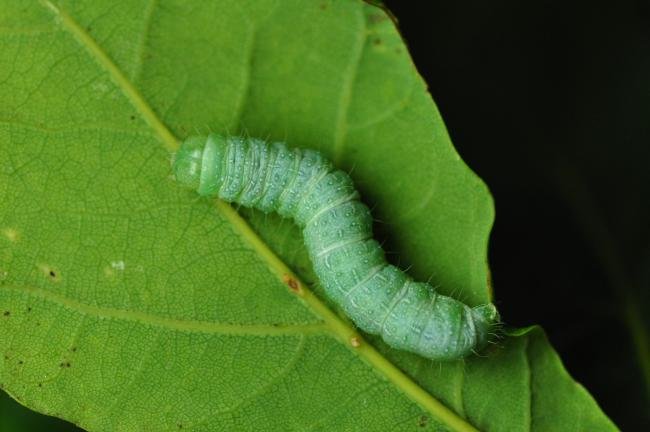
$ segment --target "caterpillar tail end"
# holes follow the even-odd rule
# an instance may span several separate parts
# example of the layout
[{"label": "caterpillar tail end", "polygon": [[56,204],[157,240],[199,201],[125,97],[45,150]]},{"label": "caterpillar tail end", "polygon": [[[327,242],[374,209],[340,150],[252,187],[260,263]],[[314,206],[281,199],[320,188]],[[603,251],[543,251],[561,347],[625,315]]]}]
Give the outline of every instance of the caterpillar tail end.
[{"label": "caterpillar tail end", "polygon": [[471,312],[475,327],[476,327],[477,341],[476,347],[480,349],[488,343],[491,337],[495,335],[496,331],[500,325],[500,316],[494,304],[489,303],[481,306],[474,307]]}]

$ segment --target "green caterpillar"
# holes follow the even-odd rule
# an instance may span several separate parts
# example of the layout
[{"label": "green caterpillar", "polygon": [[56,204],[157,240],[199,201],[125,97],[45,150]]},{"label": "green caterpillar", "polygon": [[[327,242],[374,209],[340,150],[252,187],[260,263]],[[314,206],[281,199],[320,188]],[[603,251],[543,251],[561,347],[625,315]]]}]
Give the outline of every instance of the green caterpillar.
[{"label": "green caterpillar", "polygon": [[386,343],[393,347],[414,352],[430,359],[449,360],[461,358],[482,347],[499,322],[498,312],[492,303],[472,308],[452,298],[437,293],[430,284],[415,281],[398,268],[387,263],[382,248],[372,237],[372,219],[368,207],[359,201],[359,196],[348,174],[337,169],[316,150],[291,148],[282,143],[269,144],[259,139],[212,134],[208,136],[197,136],[186,139],[173,159],[173,172],[178,182],[197,191],[202,196],[215,197],[266,212],[276,212],[295,221],[303,230],[304,241],[316,273],[328,296],[341,307],[357,326],[368,333],[380,335]]}]

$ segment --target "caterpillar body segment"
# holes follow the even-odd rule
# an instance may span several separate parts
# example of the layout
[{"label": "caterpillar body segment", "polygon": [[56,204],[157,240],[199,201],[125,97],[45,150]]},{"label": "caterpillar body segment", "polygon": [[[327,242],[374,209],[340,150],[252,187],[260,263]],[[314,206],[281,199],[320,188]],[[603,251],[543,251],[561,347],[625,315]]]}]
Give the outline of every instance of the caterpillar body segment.
[{"label": "caterpillar body segment", "polygon": [[472,308],[455,299],[437,293],[430,284],[415,281],[395,266],[388,264],[380,245],[372,237],[372,218],[368,207],[362,203],[350,177],[344,172],[335,168],[321,153],[310,149],[291,149],[282,143],[267,143],[258,139],[212,134],[187,138],[174,157],[173,170],[178,182],[197,191],[202,196],[215,197],[266,212],[275,212],[292,219],[302,228],[304,241],[316,273],[328,296],[339,305],[358,327],[369,333],[380,335],[390,346],[419,354],[430,359],[449,360],[461,358],[481,348],[488,340],[499,320],[498,312],[492,303]]}]

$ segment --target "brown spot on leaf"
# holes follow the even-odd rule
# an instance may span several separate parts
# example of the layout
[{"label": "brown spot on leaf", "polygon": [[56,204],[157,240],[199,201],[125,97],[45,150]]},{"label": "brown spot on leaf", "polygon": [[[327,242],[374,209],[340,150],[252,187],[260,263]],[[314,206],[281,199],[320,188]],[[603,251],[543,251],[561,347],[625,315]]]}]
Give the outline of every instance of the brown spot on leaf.
[{"label": "brown spot on leaf", "polygon": [[429,421],[429,419],[427,416],[423,415],[419,417],[418,422],[418,426],[421,427],[426,427]]},{"label": "brown spot on leaf", "polygon": [[302,295],[302,289],[297,279],[291,275],[287,274],[283,274],[283,282],[288,286],[290,290],[297,294]]},{"label": "brown spot on leaf", "polygon": [[350,339],[350,343],[352,347],[357,348],[360,346],[361,346],[361,341],[359,337],[355,336],[354,336]]},{"label": "brown spot on leaf", "polygon": [[6,310],[8,311],[4,311],[3,316],[7,317],[10,316],[11,312],[10,314],[10,311]]},{"label": "brown spot on leaf", "polygon": [[37,266],[51,281],[55,282],[59,282],[61,278],[60,273],[53,267],[47,264],[38,264]]}]

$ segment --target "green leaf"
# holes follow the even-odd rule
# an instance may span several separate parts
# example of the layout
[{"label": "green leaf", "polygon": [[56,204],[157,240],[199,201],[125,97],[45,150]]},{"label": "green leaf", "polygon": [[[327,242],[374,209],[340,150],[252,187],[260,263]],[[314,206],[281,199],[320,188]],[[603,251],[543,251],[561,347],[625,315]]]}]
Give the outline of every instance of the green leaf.
[{"label": "green leaf", "polygon": [[175,185],[170,177],[169,152],[177,147],[177,138],[211,130],[245,133],[321,150],[349,171],[379,220],[376,235],[385,241],[393,260],[413,274],[474,305],[490,299],[485,248],[494,213],[489,192],[454,151],[441,119],[392,22],[381,8],[355,0],[215,1],[200,5],[181,1],[66,1],[28,5],[4,0],[0,20],[0,353],[0,386],[21,403],[37,411],[66,419],[88,430],[475,430],[616,430],[587,393],[569,377],[539,328],[520,332],[483,356],[444,365],[390,349],[374,338],[364,339],[324,298],[315,281],[298,231],[290,222],[251,211],[237,212],[225,203],[203,200]]}]

